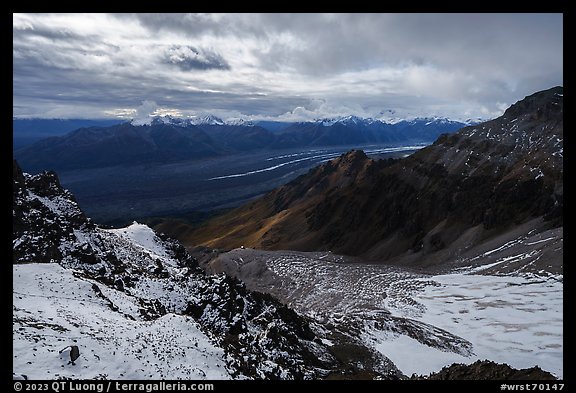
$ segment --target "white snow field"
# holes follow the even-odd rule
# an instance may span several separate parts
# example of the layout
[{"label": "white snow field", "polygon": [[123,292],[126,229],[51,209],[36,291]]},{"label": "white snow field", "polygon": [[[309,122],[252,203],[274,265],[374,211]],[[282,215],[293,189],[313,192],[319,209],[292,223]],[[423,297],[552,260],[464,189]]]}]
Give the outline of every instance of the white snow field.
[{"label": "white snow field", "polygon": [[134,222],[127,227],[116,229],[108,229],[107,232],[112,233],[138,247],[144,252],[150,255],[161,259],[163,263],[167,263],[174,266],[173,260],[168,256],[164,247],[160,243],[157,236],[153,230],[146,225]]},{"label": "white snow field", "polygon": [[[13,264],[13,369],[15,374],[25,374],[30,379],[55,379],[64,377],[86,379],[100,378],[117,379],[231,379],[226,367],[224,351],[212,343],[191,317],[174,314],[182,311],[189,293],[188,287],[195,283],[185,281],[168,284],[161,280],[142,275],[129,294],[86,278],[81,272],[54,263]],[[100,241],[106,240],[119,257],[130,262],[133,268],[142,263],[144,268],[154,260],[159,261],[169,270],[174,270],[178,262],[170,257],[156,235],[149,227],[136,222],[125,228],[104,230],[99,228]],[[153,321],[139,313],[142,307],[141,301],[153,301],[160,299],[167,307],[168,314]],[[94,234],[75,230],[77,241],[96,246]],[[69,350],[59,353],[64,347],[78,345],[81,354],[74,365],[70,364]],[[70,267],[76,266],[71,260]]]},{"label": "white snow field", "polygon": [[[26,264],[13,266],[13,369],[16,374],[25,374],[30,379],[55,379],[67,377],[85,379],[101,378],[112,379],[230,379],[224,360],[224,351],[212,345],[208,337],[201,332],[192,318],[170,313],[153,321],[143,321],[135,310],[139,310],[133,298],[119,291],[107,290],[105,286],[87,279],[77,278],[72,270],[66,269],[57,264]],[[58,352],[70,345],[79,346],[80,356],[73,365],[69,364],[69,350]],[[95,284],[106,294],[114,294],[112,302],[119,308],[120,313],[111,309],[108,301],[97,295]]]},{"label": "white snow field", "polygon": [[533,277],[495,276],[456,274],[449,274],[430,277],[440,286],[427,286],[410,292],[412,299],[425,307],[420,309],[403,304],[400,308],[388,303],[388,309],[396,315],[415,319],[445,330],[472,343],[473,356],[465,357],[455,353],[438,351],[406,336],[393,336],[383,332],[371,331],[377,340],[375,347],[389,358],[406,374],[428,374],[454,362],[470,364],[479,359],[486,359],[508,364],[515,368],[526,368],[537,366],[563,379],[563,285],[559,280]]}]

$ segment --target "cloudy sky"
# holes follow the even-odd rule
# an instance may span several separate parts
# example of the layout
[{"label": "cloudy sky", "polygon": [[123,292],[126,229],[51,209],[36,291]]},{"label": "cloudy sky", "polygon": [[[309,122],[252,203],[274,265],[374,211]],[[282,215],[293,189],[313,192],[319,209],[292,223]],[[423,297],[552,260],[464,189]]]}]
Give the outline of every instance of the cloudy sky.
[{"label": "cloudy sky", "polygon": [[223,118],[302,120],[353,114],[368,117],[445,116],[458,119],[497,117],[509,105],[536,91],[563,84],[563,14],[13,14],[13,109],[15,117],[76,118],[138,117],[150,114],[184,116],[211,113]]}]

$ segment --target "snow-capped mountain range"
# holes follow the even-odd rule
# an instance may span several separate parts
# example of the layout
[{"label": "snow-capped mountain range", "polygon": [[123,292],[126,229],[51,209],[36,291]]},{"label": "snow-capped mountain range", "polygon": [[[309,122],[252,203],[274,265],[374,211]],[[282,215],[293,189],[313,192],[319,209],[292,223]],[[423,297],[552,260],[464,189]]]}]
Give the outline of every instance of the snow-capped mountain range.
[{"label": "snow-capped mountain range", "polygon": [[346,125],[361,125],[365,124],[370,125],[376,123],[380,123],[388,125],[393,125],[399,123],[415,124],[422,123],[427,126],[432,125],[437,125],[456,124],[462,126],[476,124],[482,122],[482,119],[478,118],[479,119],[456,120],[444,117],[432,116],[434,117],[420,117],[398,118],[364,118],[352,115],[345,116],[330,118],[319,119],[314,122],[319,122],[326,126],[330,126],[338,123]]},{"label": "snow-capped mountain range", "polygon": [[44,139],[14,151],[14,155],[25,170],[35,172],[47,169],[62,170],[84,168],[95,168],[122,164],[161,163],[203,159],[249,151],[342,146],[361,146],[373,144],[387,144],[393,147],[400,144],[431,143],[442,133],[453,132],[469,124],[442,118],[420,118],[389,123],[376,119],[365,119],[353,116],[317,120],[313,122],[289,123],[247,121],[240,119],[226,121],[210,115],[193,118],[180,118],[168,116],[150,118],[145,121],[128,122],[107,127],[80,128],[65,135]]},{"label": "snow-capped mountain range", "polygon": [[[429,117],[421,117],[417,116],[404,118],[392,117],[373,118],[369,117],[366,118],[353,115],[347,115],[328,118],[323,118],[307,121],[277,121],[277,123],[284,123],[285,127],[297,123],[318,123],[327,126],[331,126],[335,124],[352,125],[370,125],[376,123],[391,125],[403,122],[406,123],[424,123],[425,125],[440,124],[447,124],[470,125],[479,123],[483,121],[481,118],[461,120],[456,120],[444,117],[435,116]],[[195,125],[224,126],[224,125],[237,126],[255,126],[260,124],[264,121],[254,120],[248,120],[241,118],[233,118],[225,120],[211,114],[206,114],[190,117],[177,117],[169,115],[161,116],[151,116],[145,119],[134,119],[130,121],[132,125],[139,126],[150,125],[156,122],[164,124],[169,124],[181,126]]]}]

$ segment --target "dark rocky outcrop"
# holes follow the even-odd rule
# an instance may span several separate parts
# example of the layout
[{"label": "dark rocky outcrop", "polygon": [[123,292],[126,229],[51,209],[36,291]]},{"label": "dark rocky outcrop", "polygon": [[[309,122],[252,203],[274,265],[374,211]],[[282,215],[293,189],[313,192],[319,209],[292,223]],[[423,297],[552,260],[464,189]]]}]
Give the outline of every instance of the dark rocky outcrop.
[{"label": "dark rocky outcrop", "polygon": [[[185,314],[192,316],[213,332],[224,338],[222,343],[228,351],[237,355],[236,368],[245,375],[257,374],[258,366],[269,359],[282,367],[272,370],[267,378],[282,379],[281,368],[290,369],[298,380],[307,376],[306,369],[312,366],[318,368],[327,368],[328,364],[319,360],[311,347],[320,345],[314,341],[316,337],[307,320],[268,294],[248,291],[243,283],[223,274],[219,276],[213,276],[200,287],[197,295],[188,305]],[[254,348],[250,354],[246,356],[246,347]],[[255,335],[254,331],[263,332]]]},{"label": "dark rocky outcrop", "polygon": [[525,369],[515,369],[506,364],[500,364],[486,360],[478,361],[469,365],[455,364],[443,368],[439,372],[430,374],[429,376],[412,376],[412,379],[447,380],[557,380],[554,376],[548,372],[544,371],[537,366]]},{"label": "dark rocky outcrop", "polygon": [[45,172],[33,176],[23,174],[17,162],[13,160],[13,263],[42,262],[57,262],[61,261],[65,253],[75,254],[79,259],[93,262],[93,256],[89,251],[88,244],[65,251],[60,247],[64,242],[75,242],[74,230],[88,229],[95,227],[81,210],[72,194],[62,188],[57,177],[54,172]]}]

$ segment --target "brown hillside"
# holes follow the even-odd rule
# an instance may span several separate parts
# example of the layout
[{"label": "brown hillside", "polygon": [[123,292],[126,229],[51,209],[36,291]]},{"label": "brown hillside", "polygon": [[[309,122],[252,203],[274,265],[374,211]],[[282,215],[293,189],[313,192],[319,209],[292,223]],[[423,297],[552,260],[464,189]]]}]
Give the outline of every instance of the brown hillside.
[{"label": "brown hillside", "polygon": [[328,250],[347,255],[356,255],[375,260],[392,260],[438,262],[450,258],[494,237],[502,236],[520,225],[531,224],[538,232],[563,225],[563,88],[557,87],[530,96],[512,106],[499,118],[474,126],[466,127],[454,134],[441,136],[434,144],[404,159],[374,161],[360,151],[352,151],[317,168],[259,199],[212,220],[197,229],[171,228],[168,223],[156,228],[178,236],[186,245],[228,249],[242,246],[272,250],[287,249],[307,251]]}]

